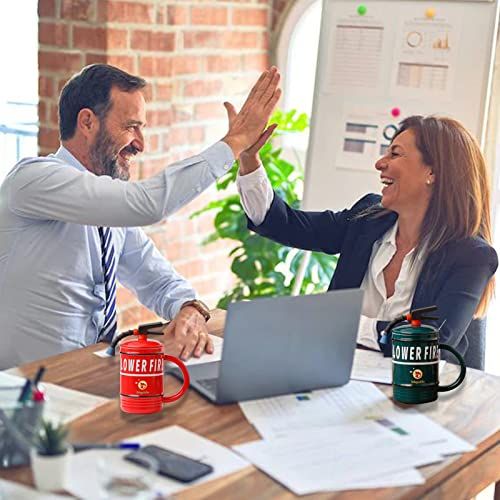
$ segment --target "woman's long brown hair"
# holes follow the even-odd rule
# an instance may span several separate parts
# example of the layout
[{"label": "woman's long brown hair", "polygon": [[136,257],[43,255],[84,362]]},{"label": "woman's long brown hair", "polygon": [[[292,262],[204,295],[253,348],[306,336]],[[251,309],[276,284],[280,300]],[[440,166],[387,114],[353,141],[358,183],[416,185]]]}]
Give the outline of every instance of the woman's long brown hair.
[{"label": "woman's long brown hair", "polygon": [[[418,248],[426,242],[426,250],[430,255],[450,241],[457,241],[465,238],[479,236],[492,245],[490,205],[490,187],[488,171],[478,143],[468,130],[459,122],[450,118],[434,116],[411,116],[402,121],[396,136],[410,128],[415,134],[417,147],[421,153],[423,162],[432,169],[434,176],[433,190],[427,211],[422,224]],[[491,278],[484,291],[475,312],[475,318],[484,315],[494,291],[494,278]]]}]

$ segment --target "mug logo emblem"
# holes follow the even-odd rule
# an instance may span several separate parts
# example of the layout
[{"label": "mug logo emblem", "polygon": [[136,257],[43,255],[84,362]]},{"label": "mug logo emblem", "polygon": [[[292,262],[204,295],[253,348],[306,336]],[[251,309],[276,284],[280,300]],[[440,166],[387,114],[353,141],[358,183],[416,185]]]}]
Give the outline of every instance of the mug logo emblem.
[{"label": "mug logo emblem", "polygon": [[146,389],[148,385],[146,381],[144,380],[140,380],[138,383],[138,387],[140,390],[144,390]]},{"label": "mug logo emblem", "polygon": [[417,380],[420,380],[422,378],[423,374],[422,370],[418,369],[415,369],[412,373],[413,378]]}]

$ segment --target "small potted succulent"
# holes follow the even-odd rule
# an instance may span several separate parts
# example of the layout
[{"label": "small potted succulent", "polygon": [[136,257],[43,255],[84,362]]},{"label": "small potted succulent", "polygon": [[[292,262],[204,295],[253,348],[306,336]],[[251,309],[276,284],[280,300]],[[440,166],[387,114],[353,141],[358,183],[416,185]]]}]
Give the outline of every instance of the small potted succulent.
[{"label": "small potted succulent", "polygon": [[54,424],[52,421],[43,419],[41,424],[40,429],[35,438],[34,443],[34,447],[31,452],[31,463],[35,485],[39,490],[46,491],[54,491],[63,490],[69,473],[71,449],[66,439],[69,431],[68,427],[62,424]]}]

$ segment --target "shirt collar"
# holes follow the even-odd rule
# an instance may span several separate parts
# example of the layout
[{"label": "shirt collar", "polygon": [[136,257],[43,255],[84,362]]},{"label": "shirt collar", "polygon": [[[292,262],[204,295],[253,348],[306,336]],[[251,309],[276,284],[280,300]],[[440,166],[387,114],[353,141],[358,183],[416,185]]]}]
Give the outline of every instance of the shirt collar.
[{"label": "shirt collar", "polygon": [[381,242],[382,246],[388,244],[396,248],[396,237],[398,226],[398,220],[396,220],[396,221],[392,227],[388,230],[386,232],[382,237]]},{"label": "shirt collar", "polygon": [[71,152],[62,145],[61,145],[55,154],[50,155],[56,157],[61,160],[75,168],[81,171],[88,171],[75,157]]},{"label": "shirt collar", "polygon": [[[391,245],[395,250],[396,246],[396,237],[398,226],[398,219],[394,224],[382,237],[380,241],[380,245]],[[416,259],[421,260],[426,256],[427,247],[429,242],[425,242],[421,246],[420,250],[416,256]],[[408,255],[410,255],[415,251],[412,249]]]}]

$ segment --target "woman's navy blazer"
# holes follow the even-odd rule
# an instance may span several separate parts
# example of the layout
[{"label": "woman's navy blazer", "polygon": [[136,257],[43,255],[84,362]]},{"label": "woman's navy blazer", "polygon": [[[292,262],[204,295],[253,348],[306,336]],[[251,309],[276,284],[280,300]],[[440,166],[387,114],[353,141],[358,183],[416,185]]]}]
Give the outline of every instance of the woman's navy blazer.
[{"label": "woman's navy blazer", "polygon": [[[360,287],[369,264],[373,245],[397,220],[397,214],[393,212],[377,217],[358,216],[363,210],[380,203],[381,195],[369,194],[358,201],[352,208],[337,212],[328,211],[310,212],[293,209],[275,194],[272,204],[262,224],[255,226],[249,219],[248,228],[259,234],[287,246],[330,254],[340,254],[335,272],[328,290]],[[481,237],[473,237],[447,243],[437,251],[427,256],[417,283],[412,303],[412,309],[432,305],[438,305],[436,327],[446,319],[440,334],[440,341],[454,347],[464,356],[470,343],[465,334],[485,287],[497,268],[498,260],[495,250]],[[377,326],[379,335],[388,322],[378,321]],[[380,345],[386,355],[390,355],[390,345]]]}]

